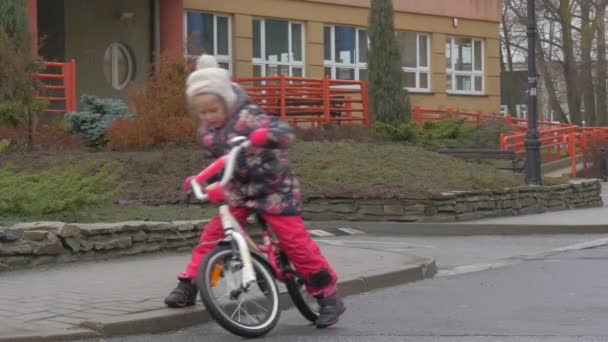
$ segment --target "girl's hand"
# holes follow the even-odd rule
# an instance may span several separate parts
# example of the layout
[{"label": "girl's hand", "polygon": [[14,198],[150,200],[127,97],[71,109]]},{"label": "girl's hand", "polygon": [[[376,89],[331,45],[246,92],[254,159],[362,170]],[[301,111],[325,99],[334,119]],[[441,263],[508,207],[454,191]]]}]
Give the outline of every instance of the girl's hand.
[{"label": "girl's hand", "polygon": [[214,204],[225,201],[225,195],[224,190],[221,185],[220,182],[215,182],[205,188],[205,192],[208,196],[209,201]]},{"label": "girl's hand", "polygon": [[191,184],[192,180],[195,179],[195,176],[190,176],[185,179],[183,185],[183,193],[186,194],[190,194],[192,193]]},{"label": "girl's hand", "polygon": [[266,128],[261,128],[254,131],[250,134],[249,138],[251,142],[254,147],[264,147],[267,145],[268,141],[268,136],[269,130]]}]

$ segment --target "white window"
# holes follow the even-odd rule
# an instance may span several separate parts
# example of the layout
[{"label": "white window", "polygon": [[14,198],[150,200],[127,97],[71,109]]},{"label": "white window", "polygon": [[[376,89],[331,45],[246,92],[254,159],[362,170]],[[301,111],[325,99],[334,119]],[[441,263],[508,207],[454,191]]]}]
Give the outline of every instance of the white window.
[{"label": "white window", "polygon": [[367,33],[365,30],[349,26],[325,26],[324,31],[324,57],[325,75],[333,79],[348,80],[367,80],[367,60],[368,40]]},{"label": "white window", "polygon": [[428,34],[406,31],[402,31],[397,33],[401,57],[401,62],[403,73],[403,83],[408,90],[416,92],[429,92],[431,88],[430,85],[430,40]]},{"label": "white window", "polygon": [[269,19],[253,19],[253,65],[255,77],[264,77],[282,75],[294,77],[304,77],[304,29],[303,24],[289,21]]},{"label": "white window", "polygon": [[482,40],[462,37],[448,37],[446,43],[446,62],[447,70],[446,75],[447,89],[448,93],[463,94],[484,94],[484,45]]},{"label": "white window", "polygon": [[215,56],[221,67],[230,70],[232,63],[231,52],[232,48],[231,35],[231,18],[227,16],[201,12],[195,11],[186,11],[184,15],[184,36],[186,43],[186,55],[196,57],[203,53],[211,54]]}]

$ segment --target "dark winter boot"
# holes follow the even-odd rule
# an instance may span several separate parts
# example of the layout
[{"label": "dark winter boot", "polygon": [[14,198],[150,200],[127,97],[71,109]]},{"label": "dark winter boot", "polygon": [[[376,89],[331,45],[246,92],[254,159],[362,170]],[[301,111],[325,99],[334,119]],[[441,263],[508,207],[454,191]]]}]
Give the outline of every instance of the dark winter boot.
[{"label": "dark winter boot", "polygon": [[166,305],[172,308],[181,308],[189,306],[195,305],[197,296],[197,288],[191,279],[180,279],[178,284],[176,288],[166,297],[164,301]]},{"label": "dark winter boot", "polygon": [[329,327],[333,325],[338,322],[340,316],[345,312],[346,308],[341,298],[336,291],[336,293],[328,297],[322,298],[317,298],[320,306],[320,314],[315,324],[320,329]]}]

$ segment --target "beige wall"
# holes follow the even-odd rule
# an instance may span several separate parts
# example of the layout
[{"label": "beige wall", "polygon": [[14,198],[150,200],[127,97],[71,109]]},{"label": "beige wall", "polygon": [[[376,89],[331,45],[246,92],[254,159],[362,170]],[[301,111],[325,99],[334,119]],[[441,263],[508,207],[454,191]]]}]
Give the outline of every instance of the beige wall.
[{"label": "beige wall", "polygon": [[[419,14],[407,12],[397,12],[395,16],[395,25],[397,30],[407,30],[431,33],[431,88],[431,94],[412,94],[412,104],[428,107],[458,108],[462,110],[498,113],[500,108],[499,32],[499,24],[496,18],[496,6],[500,9],[501,0],[448,0],[453,4],[474,3],[476,9],[471,10],[472,16],[484,18],[488,20],[459,19],[458,26],[454,27],[453,18],[433,14]],[[323,77],[323,24],[341,24],[366,27],[368,19],[368,9],[361,6],[355,6],[359,2],[349,0],[349,6],[337,4],[340,0],[234,0],[184,0],[184,8],[232,15],[234,32],[233,37],[233,46],[234,74],[238,77],[252,77],[252,17],[288,19],[305,23],[306,51],[306,73],[308,77]],[[482,38],[485,44],[485,94],[477,96],[450,95],[446,93],[445,76],[445,41],[447,36],[464,36]],[[417,0],[410,3],[421,3],[437,4],[446,0]],[[439,7],[419,5],[410,8],[426,8],[428,12]],[[459,18],[466,18],[461,9]],[[407,0],[400,3],[405,6],[409,4]],[[485,2],[489,7],[480,6]]]}]

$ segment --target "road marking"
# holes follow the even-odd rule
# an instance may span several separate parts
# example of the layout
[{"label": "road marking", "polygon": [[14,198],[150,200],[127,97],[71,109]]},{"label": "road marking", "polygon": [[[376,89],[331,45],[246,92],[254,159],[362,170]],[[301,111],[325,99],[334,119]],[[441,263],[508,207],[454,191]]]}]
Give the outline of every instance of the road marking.
[{"label": "road marking", "polygon": [[364,232],[351,228],[339,228],[337,229],[351,235],[360,235],[364,234]]},{"label": "road marking", "polygon": [[341,236],[362,235],[366,233],[355,229],[349,228],[329,228],[327,229],[321,229],[309,230],[310,234],[316,237],[330,237]]},{"label": "road marking", "polygon": [[323,230],[310,230],[311,235],[318,237],[330,237],[335,236],[335,235]]},{"label": "road marking", "polygon": [[554,249],[534,255],[525,255],[520,257],[516,260],[513,259],[500,261],[493,263],[477,264],[458,266],[448,270],[440,270],[437,274],[438,277],[459,275],[478,272],[488,270],[509,266],[521,263],[525,261],[537,259],[573,251],[589,249],[600,247],[608,245],[608,238],[604,238],[602,239],[592,240],[567,246]]}]

